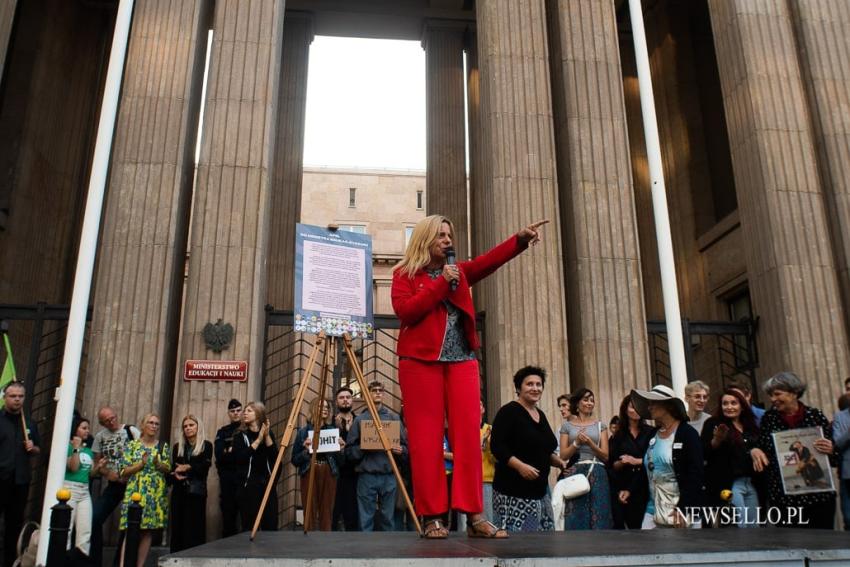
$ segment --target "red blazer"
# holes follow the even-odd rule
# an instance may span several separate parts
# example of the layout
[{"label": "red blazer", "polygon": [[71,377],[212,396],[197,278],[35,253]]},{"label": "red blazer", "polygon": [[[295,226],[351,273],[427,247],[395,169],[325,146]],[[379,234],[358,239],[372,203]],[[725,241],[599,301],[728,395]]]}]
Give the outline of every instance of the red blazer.
[{"label": "red blazer", "polygon": [[445,336],[448,311],[442,300],[447,299],[461,311],[465,337],[471,349],[476,350],[480,346],[475,325],[475,316],[470,287],[525,250],[528,245],[519,241],[514,235],[484,254],[471,260],[459,263],[460,279],[457,288],[453,293],[444,276],[432,280],[425,270],[418,271],[413,278],[396,271],[393,277],[391,295],[393,308],[401,323],[397,346],[397,356],[429,361],[438,361]]}]

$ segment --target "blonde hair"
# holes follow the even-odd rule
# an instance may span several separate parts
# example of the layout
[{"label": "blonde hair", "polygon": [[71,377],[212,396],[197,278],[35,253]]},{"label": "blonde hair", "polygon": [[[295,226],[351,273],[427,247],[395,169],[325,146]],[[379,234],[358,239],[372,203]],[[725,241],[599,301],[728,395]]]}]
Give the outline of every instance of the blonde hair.
[{"label": "blonde hair", "polygon": [[[266,420],[267,416],[265,405],[261,402],[253,401],[248,403],[244,406],[246,410],[249,407],[253,409],[255,416],[255,422],[260,428]],[[244,423],[244,417],[243,420],[239,427],[240,430],[247,430],[248,426]],[[243,411],[243,417],[244,415],[244,409]]]},{"label": "blonde hair", "polygon": [[158,413],[154,412],[149,413],[145,414],[139,424],[139,429],[143,435],[145,425],[148,420],[152,417],[157,417],[160,421],[160,428],[161,426],[161,418]]},{"label": "blonde hair", "polygon": [[710,393],[710,389],[708,385],[702,381],[698,380],[687,383],[685,390],[686,397],[694,394],[700,390],[704,390],[708,396]]},{"label": "blonde hair", "polygon": [[439,215],[431,215],[417,222],[414,228],[403,258],[392,270],[412,278],[420,270],[426,267],[431,261],[430,246],[437,238],[441,229],[442,223],[448,223],[452,240],[454,240],[454,228],[452,222],[446,217]]},{"label": "blonde hair", "polygon": [[205,437],[203,425],[200,419],[190,413],[181,419],[181,432],[180,436],[184,445],[184,448],[189,445],[188,441],[185,436],[183,426],[186,420],[191,420],[197,425],[197,431],[195,442],[191,455],[194,456],[198,456],[203,452],[205,441]]},{"label": "blonde hair", "polygon": [[331,405],[329,400],[316,397],[311,403],[309,409],[309,414],[308,419],[312,422],[315,415],[318,410],[321,419],[321,404],[327,404],[328,408],[328,416],[321,425],[325,425],[330,423],[332,419]]}]

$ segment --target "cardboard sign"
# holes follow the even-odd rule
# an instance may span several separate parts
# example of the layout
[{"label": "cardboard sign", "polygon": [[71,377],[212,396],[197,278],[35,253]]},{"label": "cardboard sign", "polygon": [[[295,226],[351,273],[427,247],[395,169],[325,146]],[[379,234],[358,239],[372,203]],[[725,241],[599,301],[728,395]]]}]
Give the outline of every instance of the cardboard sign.
[{"label": "cardboard sign", "polygon": [[[338,427],[333,429],[324,429],[320,430],[319,441],[319,446],[318,453],[340,452],[339,437],[339,431]],[[307,438],[313,440],[314,431],[310,430],[307,434]],[[311,445],[308,452],[312,453],[313,449]]]},{"label": "cardboard sign", "polygon": [[[360,445],[362,450],[384,450],[379,437],[374,420],[363,420],[360,424]],[[401,444],[400,421],[382,421],[384,433],[391,446]]]}]

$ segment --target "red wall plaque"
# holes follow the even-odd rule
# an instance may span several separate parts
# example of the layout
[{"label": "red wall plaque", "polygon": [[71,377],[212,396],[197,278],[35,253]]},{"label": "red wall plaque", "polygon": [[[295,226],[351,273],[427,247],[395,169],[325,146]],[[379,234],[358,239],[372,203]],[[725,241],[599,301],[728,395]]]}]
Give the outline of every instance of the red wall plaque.
[{"label": "red wall plaque", "polygon": [[241,361],[197,360],[187,360],[185,364],[184,373],[184,380],[191,381],[226,381],[247,382],[247,361]]}]

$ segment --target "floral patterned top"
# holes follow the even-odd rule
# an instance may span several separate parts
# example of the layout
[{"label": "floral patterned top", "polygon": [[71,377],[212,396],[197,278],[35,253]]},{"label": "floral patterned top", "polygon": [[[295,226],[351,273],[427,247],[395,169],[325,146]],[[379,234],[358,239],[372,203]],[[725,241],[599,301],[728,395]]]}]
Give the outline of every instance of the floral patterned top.
[{"label": "floral patterned top", "polygon": [[165,474],[158,470],[155,465],[157,454],[159,462],[171,466],[171,452],[167,443],[159,443],[153,447],[146,447],[141,440],[137,439],[129,442],[123,454],[121,466],[121,470],[141,462],[143,454],[148,453],[148,459],[143,469],[129,477],[121,509],[120,530],[127,530],[127,514],[132,494],[138,491],[142,497],[140,503],[143,508],[141,524],[141,529],[161,529],[166,526],[168,515],[168,504],[166,480]]},{"label": "floral patterned top", "polygon": [[[461,311],[448,300],[444,300],[443,302],[447,309],[448,313],[443,344],[439,359],[442,362],[456,362],[474,360],[475,356],[474,352],[470,349],[463,330],[461,315]],[[438,270],[428,270],[428,275],[433,280],[442,275],[442,269]]]}]

